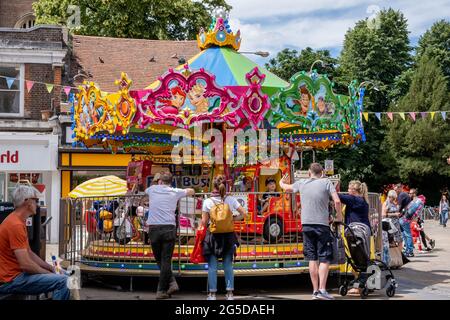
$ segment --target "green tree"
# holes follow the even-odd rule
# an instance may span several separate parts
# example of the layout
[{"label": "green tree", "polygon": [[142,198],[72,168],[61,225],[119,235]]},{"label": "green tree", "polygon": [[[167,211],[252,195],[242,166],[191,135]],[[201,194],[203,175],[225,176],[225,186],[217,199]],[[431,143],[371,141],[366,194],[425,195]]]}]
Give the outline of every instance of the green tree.
[{"label": "green tree", "polygon": [[[450,89],[450,22],[443,20],[434,23],[431,28],[424,33],[420,38],[416,51],[415,62],[419,61],[425,52],[432,58],[436,58],[438,63],[447,79]],[[408,69],[395,79],[393,86],[389,93],[389,100],[392,102],[396,102],[408,92],[416,66],[414,65],[409,69]]]},{"label": "green tree", "polygon": [[[401,12],[390,9],[379,12],[378,21],[375,25],[368,24],[368,19],[358,21],[355,26],[346,33],[343,48],[340,59],[339,76],[338,83],[348,83],[355,78],[360,82],[369,80],[375,83],[379,91],[367,89],[363,105],[366,111],[387,111],[390,101],[390,92],[399,76],[409,68],[412,62],[412,58],[410,54],[411,49],[408,37],[407,20]],[[350,179],[359,179],[368,183],[370,190],[378,191],[381,186],[392,180],[394,176],[387,174],[391,157],[387,150],[380,147],[385,137],[384,127],[376,119],[369,122],[364,122],[367,141],[355,146],[348,150],[343,147],[337,147],[326,152],[319,152],[319,159],[333,158],[342,177],[344,186]]]},{"label": "green tree", "polygon": [[[440,20],[432,25],[432,27],[428,30],[420,37],[417,50],[417,60],[420,60],[425,53],[425,52],[431,57],[435,58],[438,64],[442,70],[444,75],[449,79],[450,75],[450,21]],[[449,86],[450,85],[450,81],[448,81]]]},{"label": "green tree", "polygon": [[[425,119],[418,117],[415,123],[410,120],[405,121],[397,118],[393,123],[388,124],[388,129],[386,143],[394,159],[393,166],[398,169],[399,178],[411,185],[419,187],[419,191],[435,202],[439,196],[439,190],[443,188],[450,178],[450,167],[446,162],[446,158],[450,153],[450,120],[443,121],[439,112],[432,121],[430,115]],[[440,67],[437,58],[431,58],[426,50],[422,56],[414,73],[408,93],[398,103],[391,106],[391,111],[414,111],[418,112],[450,110],[450,94],[447,87],[446,79]]]},{"label": "green tree", "polygon": [[295,74],[300,71],[309,71],[311,66],[315,61],[320,60],[324,62],[323,64],[319,62],[315,64],[313,68],[320,74],[326,74],[332,77],[335,75],[337,63],[337,59],[333,58],[328,50],[320,50],[314,51],[312,48],[308,47],[298,52],[297,50],[285,49],[278,53],[276,57],[271,59],[266,65],[267,69],[287,81]]},{"label": "green tree", "polygon": [[[169,40],[177,40],[194,39],[201,27],[208,27],[211,22],[211,14],[214,9],[219,7],[232,8],[223,0],[192,1],[188,0],[116,0],[112,1],[96,0],[39,0],[33,4],[38,24],[56,24],[68,26],[75,34],[116,37]],[[80,17],[80,24],[76,25],[76,16],[79,11]]]}]

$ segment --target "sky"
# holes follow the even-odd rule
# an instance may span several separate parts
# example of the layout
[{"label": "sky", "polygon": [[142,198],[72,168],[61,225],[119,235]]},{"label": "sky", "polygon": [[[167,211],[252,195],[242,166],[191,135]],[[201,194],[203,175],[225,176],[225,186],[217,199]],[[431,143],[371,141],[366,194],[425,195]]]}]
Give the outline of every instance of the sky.
[{"label": "sky", "polygon": [[408,21],[411,45],[416,45],[419,38],[435,21],[442,19],[450,20],[450,0],[336,0],[226,0],[233,8],[230,13],[230,26],[233,31],[241,30],[242,38],[241,51],[268,51],[271,55],[267,58],[249,55],[251,59],[261,64],[267,62],[281,50],[287,48],[300,50],[308,46],[314,49],[328,49],[335,58],[341,51],[346,31],[354,26],[357,21],[370,17],[375,17],[378,11],[390,7],[403,13]]}]

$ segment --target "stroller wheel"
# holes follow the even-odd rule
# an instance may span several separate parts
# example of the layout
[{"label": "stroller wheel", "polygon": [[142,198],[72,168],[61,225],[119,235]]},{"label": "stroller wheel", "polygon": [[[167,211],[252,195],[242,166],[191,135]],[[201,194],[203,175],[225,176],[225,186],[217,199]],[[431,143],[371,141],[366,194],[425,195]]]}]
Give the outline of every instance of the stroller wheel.
[{"label": "stroller wheel", "polygon": [[341,285],[339,288],[339,293],[341,296],[345,296],[347,295],[347,291],[348,289],[346,285]]},{"label": "stroller wheel", "polygon": [[367,287],[363,287],[365,288],[362,288],[361,293],[361,295],[360,293],[362,299],[364,299],[368,297],[369,293],[369,289]]},{"label": "stroller wheel", "polygon": [[394,285],[390,284],[387,288],[386,291],[386,295],[389,297],[393,297],[395,294],[396,289]]}]

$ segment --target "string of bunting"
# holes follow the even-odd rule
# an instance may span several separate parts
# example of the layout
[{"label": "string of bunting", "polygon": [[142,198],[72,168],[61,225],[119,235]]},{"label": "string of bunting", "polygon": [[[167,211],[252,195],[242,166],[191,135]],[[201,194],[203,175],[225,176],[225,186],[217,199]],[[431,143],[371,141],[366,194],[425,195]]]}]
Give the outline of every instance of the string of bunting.
[{"label": "string of bunting", "polygon": [[361,116],[367,123],[369,120],[369,115],[375,115],[376,119],[377,118],[380,122],[382,118],[382,115],[387,117],[390,121],[394,121],[394,115],[399,115],[402,120],[406,120],[408,115],[411,120],[415,122],[417,120],[417,116],[421,115],[420,116],[422,120],[423,119],[427,118],[429,114],[430,115],[432,120],[434,120],[436,114],[440,114],[443,120],[447,120],[447,112],[450,112],[448,111],[429,111],[423,112],[417,111],[415,112],[361,112]]},{"label": "string of bunting", "polygon": [[[40,84],[45,85],[46,89],[47,89],[48,93],[51,93],[55,87],[61,87],[65,93],[68,98],[72,89],[78,90],[78,88],[69,86],[53,84],[54,83],[47,83],[36,81],[29,80],[25,80],[25,84],[27,91],[29,93],[35,84]],[[21,80],[13,77],[4,76],[0,75],[0,78],[4,78],[6,81],[9,90],[12,87],[15,81],[19,81]]]}]

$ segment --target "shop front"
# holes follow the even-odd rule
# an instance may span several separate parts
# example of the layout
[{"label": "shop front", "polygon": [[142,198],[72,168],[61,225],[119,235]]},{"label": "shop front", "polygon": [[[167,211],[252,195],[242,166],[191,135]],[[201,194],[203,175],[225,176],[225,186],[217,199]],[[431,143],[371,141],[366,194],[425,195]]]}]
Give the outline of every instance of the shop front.
[{"label": "shop front", "polygon": [[59,235],[59,207],[60,185],[60,177],[57,165],[58,143],[58,136],[52,134],[34,133],[0,132],[0,202],[12,202],[12,193],[18,184],[26,184],[34,186],[40,193],[39,203],[41,207],[46,209],[48,217],[53,217],[48,230],[47,239],[51,243],[57,243]]}]

